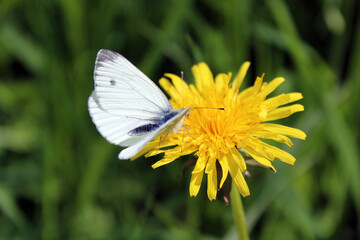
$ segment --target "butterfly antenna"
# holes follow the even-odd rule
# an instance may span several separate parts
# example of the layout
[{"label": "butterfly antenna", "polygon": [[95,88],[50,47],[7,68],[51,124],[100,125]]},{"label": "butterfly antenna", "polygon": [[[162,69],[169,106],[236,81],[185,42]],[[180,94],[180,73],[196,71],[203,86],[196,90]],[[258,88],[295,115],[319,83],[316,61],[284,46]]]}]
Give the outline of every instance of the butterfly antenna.
[{"label": "butterfly antenna", "polygon": [[193,107],[190,109],[209,109],[222,110],[226,110],[226,108],[224,107]]},{"label": "butterfly antenna", "polygon": [[184,140],[185,130],[183,130],[182,142],[181,147],[181,154],[183,149],[183,144]]},{"label": "butterfly antenna", "polygon": [[183,81],[183,76],[184,74],[182,70],[181,73],[181,77],[182,83],[181,81],[182,85],[182,97],[183,109],[184,107],[184,90],[183,83],[184,79]]}]

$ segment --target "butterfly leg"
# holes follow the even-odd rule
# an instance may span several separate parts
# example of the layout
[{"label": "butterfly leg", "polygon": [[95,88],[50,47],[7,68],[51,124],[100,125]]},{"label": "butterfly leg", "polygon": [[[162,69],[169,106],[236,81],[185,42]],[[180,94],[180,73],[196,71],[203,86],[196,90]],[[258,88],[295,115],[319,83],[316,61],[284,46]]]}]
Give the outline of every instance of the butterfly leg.
[{"label": "butterfly leg", "polygon": [[189,127],[188,125],[183,125],[184,130],[183,130],[185,133],[185,128],[186,128],[188,133],[190,136],[191,137],[194,139],[196,139],[190,134]]},{"label": "butterfly leg", "polygon": [[169,135],[170,131],[169,130],[163,138],[162,139],[160,135],[160,138],[159,145],[157,149],[156,155],[157,155],[162,143],[163,143],[168,135]]}]

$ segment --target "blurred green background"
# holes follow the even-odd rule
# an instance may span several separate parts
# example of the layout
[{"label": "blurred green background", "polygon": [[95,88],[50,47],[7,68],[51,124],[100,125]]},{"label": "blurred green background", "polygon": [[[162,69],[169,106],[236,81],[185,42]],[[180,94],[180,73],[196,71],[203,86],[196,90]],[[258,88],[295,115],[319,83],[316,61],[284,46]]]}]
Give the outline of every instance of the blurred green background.
[{"label": "blurred green background", "polygon": [[287,78],[276,93],[298,91],[303,93],[304,99],[300,101],[306,110],[282,121],[282,124],[302,129],[308,136],[306,141],[295,140],[295,146],[287,150],[298,159],[294,167],[275,160],[276,173],[249,167],[252,177],[247,179],[251,192],[250,196],[243,200],[249,229],[252,239],[359,239],[360,207],[359,128],[360,124],[360,3],[356,0],[270,0],[256,1],[246,0],[202,1],[180,0],[139,1],[89,0],[0,0],[0,239],[237,239],[231,211],[220,198],[212,203],[207,199],[205,179],[197,198],[189,197],[188,189],[192,170],[187,170],[183,178],[177,177],[187,159],[180,159],[169,165],[154,170],[150,167],[159,157],[120,162],[116,157],[121,148],[109,144],[100,135],[91,121],[87,109],[87,99],[93,88],[92,74],[97,50],[107,48],[121,53],[156,82],[166,72],[178,74],[183,71],[188,82],[192,81],[190,66],[201,61],[207,62],[214,73],[233,71],[234,75],[244,60],[252,61],[245,83],[251,85],[257,75],[265,73],[267,82],[278,75]]}]

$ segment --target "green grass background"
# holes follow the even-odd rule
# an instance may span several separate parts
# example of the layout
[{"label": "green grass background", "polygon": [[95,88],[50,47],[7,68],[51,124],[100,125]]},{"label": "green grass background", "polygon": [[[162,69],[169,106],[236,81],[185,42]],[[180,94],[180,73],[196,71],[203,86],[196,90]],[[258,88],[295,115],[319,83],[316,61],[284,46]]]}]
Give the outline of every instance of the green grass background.
[{"label": "green grass background", "polygon": [[359,161],[360,91],[360,2],[355,0],[306,0],[221,1],[161,0],[157,1],[75,0],[0,0],[0,239],[236,239],[231,210],[221,199],[211,202],[207,199],[205,179],[197,198],[189,197],[188,189],[192,170],[187,170],[182,178],[177,177],[186,159],[179,159],[170,165],[154,170],[150,167],[159,157],[120,162],[116,157],[121,148],[109,144],[100,136],[90,119],[87,108],[87,99],[93,88],[93,70],[96,53],[101,48],[108,48],[121,53],[156,82],[166,72],[178,74],[184,70],[186,82],[193,82],[190,67],[200,61],[206,61],[215,73],[232,71],[234,75],[245,60],[252,62],[245,81],[249,86],[259,74],[266,73],[266,81],[281,75],[287,79],[275,93],[298,91],[303,92],[305,111],[283,120],[282,124],[299,128],[308,134],[306,141],[295,140],[295,146],[287,150],[298,159],[294,167],[275,160],[276,173],[249,167],[253,178],[247,179],[252,195],[243,200],[249,230],[253,239],[358,239],[360,229],[360,165]]}]

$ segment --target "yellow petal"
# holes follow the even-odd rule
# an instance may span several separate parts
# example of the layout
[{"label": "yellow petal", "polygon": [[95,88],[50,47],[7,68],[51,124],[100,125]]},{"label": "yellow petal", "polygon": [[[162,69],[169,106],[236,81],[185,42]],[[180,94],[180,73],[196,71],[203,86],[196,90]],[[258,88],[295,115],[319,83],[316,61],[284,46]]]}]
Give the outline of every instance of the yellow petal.
[{"label": "yellow petal", "polygon": [[196,85],[200,92],[202,92],[206,86],[207,88],[213,84],[214,84],[213,75],[209,68],[207,64],[202,62],[192,67],[192,71],[194,76]]},{"label": "yellow petal", "polygon": [[285,151],[268,144],[266,144],[267,146],[267,151],[271,151],[272,155],[273,153],[275,157],[284,162],[293,165],[295,163],[296,159],[290,154]]},{"label": "yellow petal", "polygon": [[169,80],[165,78],[161,78],[159,81],[160,86],[166,91],[171,98],[171,102],[175,105],[171,105],[175,108],[182,108],[182,94],[180,94],[176,88],[171,84]]},{"label": "yellow petal", "polygon": [[294,113],[301,111],[304,111],[304,107],[302,105],[298,104],[295,104],[290,106],[278,108],[268,113],[267,117],[265,121],[271,121],[280,119],[285,118],[293,114]]},{"label": "yellow petal", "polygon": [[173,156],[171,157],[165,157],[162,159],[158,161],[154,164],[152,166],[153,170],[154,169],[156,168],[167,164],[170,163],[178,158],[180,156]]},{"label": "yellow petal", "polygon": [[246,197],[246,196],[250,195],[250,192],[247,184],[240,169],[240,168],[233,158],[231,154],[230,153],[227,155],[227,159],[228,161],[230,174],[234,182],[242,196]]},{"label": "yellow petal", "polygon": [[258,152],[252,147],[248,145],[244,149],[248,154],[258,162],[263,165],[270,168],[275,172],[276,172],[276,169],[274,168],[269,160],[263,157],[262,158],[262,154]]},{"label": "yellow petal", "polygon": [[250,62],[244,62],[240,68],[239,71],[235,77],[232,83],[232,90],[233,88],[236,92],[239,89],[244,79],[250,65]]},{"label": "yellow petal", "polygon": [[142,150],[130,159],[132,161],[143,155],[153,149],[159,145],[160,144],[156,141],[157,142],[153,141],[149,143],[142,149]]},{"label": "yellow petal", "polygon": [[[192,99],[192,94],[188,84],[175,74],[171,74],[167,73],[168,74],[163,74],[167,77],[170,78],[178,93],[179,93],[179,97],[181,98],[182,108],[186,107],[184,106],[189,106],[193,104]],[[179,98],[178,100],[180,100]]]},{"label": "yellow petal", "polygon": [[261,131],[257,132],[255,137],[257,137],[263,139],[271,139],[278,142],[283,143],[289,146],[289,147],[293,146],[293,144],[291,140],[287,137],[281,134],[277,134],[276,132],[268,132]]},{"label": "yellow petal", "polygon": [[281,77],[278,77],[273,80],[262,89],[261,93],[265,96],[269,95],[272,92],[283,82],[285,81],[285,79]]},{"label": "yellow petal", "polygon": [[219,188],[223,188],[222,187],[228,175],[229,167],[227,160],[227,159],[224,155],[219,162],[221,166],[222,170],[222,176],[219,186]]},{"label": "yellow petal", "polygon": [[189,92],[190,90],[188,84],[182,79],[178,76],[174,74],[169,73],[165,73],[167,74],[163,74],[167,77],[170,78],[173,84],[178,91],[180,90],[184,90],[185,92]]},{"label": "yellow petal", "polygon": [[211,156],[208,159],[207,164],[206,162],[206,166],[205,173],[209,173],[213,171],[216,171],[216,158]]},{"label": "yellow petal", "polygon": [[193,153],[193,152],[199,150],[194,146],[188,147],[184,147],[184,149],[181,145],[171,149],[171,151],[168,150],[170,149],[160,149],[162,150],[155,149],[151,151],[145,155],[147,157],[156,155],[165,152],[164,158],[160,160],[151,166],[155,169],[156,168],[167,164],[170,163],[180,157],[184,155],[187,155]]},{"label": "yellow petal", "polygon": [[207,191],[208,197],[211,201],[212,200],[216,199],[217,191],[217,179],[216,162],[216,158],[209,158],[209,160],[207,164],[206,170],[208,182],[207,183]]},{"label": "yellow petal", "polygon": [[[194,168],[192,172],[192,174],[200,172],[203,172],[206,166],[207,160],[208,160],[208,156],[205,156],[205,154],[201,154],[203,155],[199,155],[198,160],[197,160]],[[200,153],[200,150],[199,151]]]},{"label": "yellow petal", "polygon": [[257,139],[250,142],[248,142],[248,146],[245,147],[246,151],[257,160],[258,159],[254,157],[257,155],[259,157],[264,156],[269,159],[273,161],[276,158],[284,162],[292,165],[295,163],[296,159],[290,154],[278,148],[263,142]]},{"label": "yellow petal", "polygon": [[171,84],[169,80],[163,77],[159,80],[160,87],[161,86],[169,95],[171,90],[169,89],[172,89],[176,91],[176,90],[172,84]]},{"label": "yellow petal", "polygon": [[288,136],[300,139],[305,140],[306,136],[306,134],[302,131],[298,129],[285,126],[277,124],[269,123],[266,123],[262,124],[265,130],[271,132]]},{"label": "yellow petal", "polygon": [[[267,169],[275,171],[274,170],[273,168],[262,164],[253,158],[252,159],[248,159],[246,160],[246,164],[251,166],[264,168]],[[269,163],[269,161],[266,162]],[[271,163],[270,164],[271,166]]]},{"label": "yellow petal", "polygon": [[221,92],[224,88],[227,77],[227,75],[225,74],[218,74],[215,78],[215,83],[216,89],[220,90]]},{"label": "yellow petal", "polygon": [[192,173],[192,177],[191,178],[189,192],[190,192],[190,196],[196,196],[198,194],[201,184],[204,172],[202,171],[196,173]]},{"label": "yellow petal", "polygon": [[252,89],[253,93],[251,94],[255,95],[259,92],[263,84],[264,77],[264,73],[261,77],[257,77],[255,81],[254,85]]},{"label": "yellow petal", "polygon": [[301,93],[290,93],[288,94],[282,94],[272,98],[270,98],[264,101],[263,104],[267,109],[269,111],[274,109],[280,106],[302,99],[303,97]]},{"label": "yellow petal", "polygon": [[240,153],[236,148],[232,148],[230,151],[231,155],[232,155],[233,159],[238,165],[242,173],[243,172],[246,170],[246,166],[245,161]]}]

